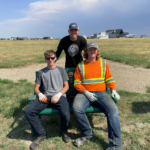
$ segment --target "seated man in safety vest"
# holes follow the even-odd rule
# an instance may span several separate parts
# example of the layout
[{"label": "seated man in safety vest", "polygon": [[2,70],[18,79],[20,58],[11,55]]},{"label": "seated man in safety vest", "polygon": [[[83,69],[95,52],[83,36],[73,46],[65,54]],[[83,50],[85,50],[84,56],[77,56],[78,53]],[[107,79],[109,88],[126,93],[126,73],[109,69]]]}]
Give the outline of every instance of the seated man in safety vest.
[{"label": "seated man in safety vest", "polygon": [[85,60],[79,63],[76,69],[74,76],[74,85],[76,89],[79,93],[76,96],[73,103],[73,112],[76,119],[79,125],[82,135],[82,137],[77,139],[73,141],[73,144],[78,147],[79,147],[84,144],[87,140],[89,140],[93,139],[94,135],[93,131],[91,127],[85,112],[86,108],[87,108],[92,104],[96,105],[99,109],[103,111],[107,118],[108,132],[109,144],[107,150],[122,150],[121,132],[119,116],[117,107],[115,103],[111,97],[106,92],[106,87],[105,82],[110,89],[112,93],[112,97],[115,97],[119,101],[120,97],[116,90],[115,82],[112,76],[108,66],[107,62],[102,59],[100,59],[100,54],[97,43],[93,42],[90,42],[87,46],[87,50],[84,50],[83,56]]}]

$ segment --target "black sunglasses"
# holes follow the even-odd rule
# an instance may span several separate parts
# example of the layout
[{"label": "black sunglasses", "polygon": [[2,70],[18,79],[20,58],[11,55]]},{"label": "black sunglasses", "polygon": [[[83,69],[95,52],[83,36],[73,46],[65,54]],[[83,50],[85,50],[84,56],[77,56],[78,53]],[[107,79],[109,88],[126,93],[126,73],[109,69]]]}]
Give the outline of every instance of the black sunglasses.
[{"label": "black sunglasses", "polygon": [[56,58],[54,57],[45,57],[47,61],[48,60],[50,59],[54,60]]}]

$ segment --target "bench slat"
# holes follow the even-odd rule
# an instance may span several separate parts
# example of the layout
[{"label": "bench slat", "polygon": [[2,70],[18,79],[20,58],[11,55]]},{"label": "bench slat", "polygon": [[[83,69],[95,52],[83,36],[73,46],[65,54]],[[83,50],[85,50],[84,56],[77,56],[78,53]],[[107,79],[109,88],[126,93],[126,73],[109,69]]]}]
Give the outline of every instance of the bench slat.
[{"label": "bench slat", "polygon": [[[54,107],[49,107],[51,108],[47,108],[40,112],[39,115],[52,115],[59,114],[59,111]],[[92,106],[88,107],[85,111],[87,113],[100,113],[101,111],[101,110],[94,106]],[[71,114],[72,112],[72,105],[68,104],[71,106],[69,107]]]}]

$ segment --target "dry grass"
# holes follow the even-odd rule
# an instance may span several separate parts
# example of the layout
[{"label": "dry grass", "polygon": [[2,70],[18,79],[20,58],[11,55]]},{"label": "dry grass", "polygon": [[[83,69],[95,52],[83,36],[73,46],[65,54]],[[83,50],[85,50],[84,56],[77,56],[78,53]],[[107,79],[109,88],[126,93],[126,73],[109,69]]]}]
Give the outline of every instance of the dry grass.
[{"label": "dry grass", "polygon": [[[59,40],[35,40],[31,41],[32,40],[28,41],[0,41],[0,59],[1,63],[0,64],[0,68],[11,67],[28,65],[37,63],[41,63],[45,61],[44,60],[43,55],[46,50],[51,49],[55,50],[56,51],[57,46],[59,42]],[[62,54],[63,56],[63,53]]]},{"label": "dry grass", "polygon": [[87,41],[94,41],[98,43],[99,47],[102,57],[108,59],[131,65],[139,66],[149,68],[150,66],[150,38],[148,37],[146,38],[126,38],[108,39],[103,40],[95,39],[91,39]]},{"label": "dry grass", "polygon": [[[103,40],[97,39],[88,39],[87,42],[94,41],[98,43],[101,53],[102,57],[108,59],[124,63],[131,65],[136,65],[149,68],[150,66],[150,38],[116,38],[114,39],[107,39]],[[2,68],[20,66],[28,65],[38,63],[44,63],[43,54],[47,49],[54,49],[56,52],[59,41],[60,40],[30,40],[26,41],[0,41],[0,68]],[[65,52],[63,52],[61,56],[63,56]]]}]

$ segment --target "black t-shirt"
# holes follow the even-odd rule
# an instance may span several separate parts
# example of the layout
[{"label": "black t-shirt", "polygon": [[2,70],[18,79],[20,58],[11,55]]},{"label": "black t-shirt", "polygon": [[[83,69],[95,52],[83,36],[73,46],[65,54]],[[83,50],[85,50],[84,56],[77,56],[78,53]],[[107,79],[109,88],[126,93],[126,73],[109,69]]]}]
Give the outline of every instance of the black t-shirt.
[{"label": "black t-shirt", "polygon": [[79,62],[83,60],[81,55],[81,51],[86,48],[87,44],[87,42],[85,38],[81,36],[79,36],[78,34],[77,39],[76,41],[71,41],[69,36],[67,36],[62,39],[61,40],[58,46],[56,53],[57,58],[59,58],[60,54],[61,54],[62,50],[64,50],[66,54],[66,59],[65,68],[75,68],[78,64]]}]

